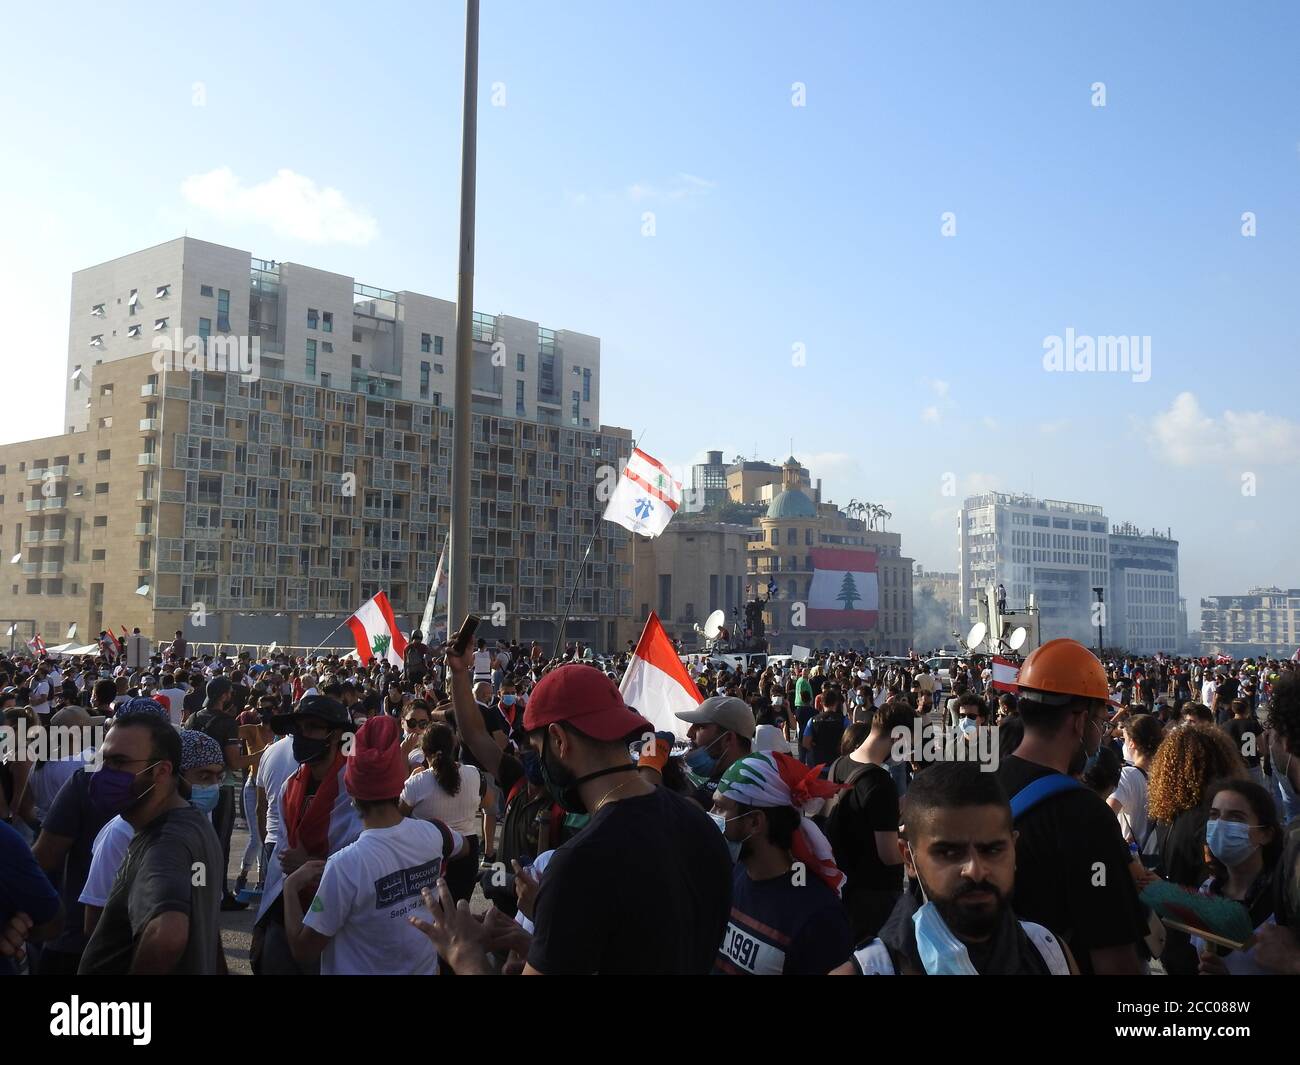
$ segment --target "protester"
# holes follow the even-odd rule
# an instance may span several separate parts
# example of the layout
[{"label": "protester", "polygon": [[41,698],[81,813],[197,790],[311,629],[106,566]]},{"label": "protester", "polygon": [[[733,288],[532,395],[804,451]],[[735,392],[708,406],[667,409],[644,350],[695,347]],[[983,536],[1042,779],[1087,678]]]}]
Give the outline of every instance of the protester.
[{"label": "protester", "polygon": [[1017,847],[1010,804],[995,774],[982,772],[977,762],[957,761],[932,764],[912,782],[903,804],[904,838],[901,848],[911,889],[901,897],[879,936],[854,953],[850,961],[832,972],[841,975],[1068,975],[1078,972],[1067,944],[1044,926],[1019,919],[1011,906],[1015,898]]},{"label": "protester", "polygon": [[705,811],[711,808],[715,791],[722,776],[733,763],[751,752],[756,725],[752,711],[741,699],[731,696],[717,695],[706,699],[694,710],[676,712],[675,717],[689,724],[688,735],[691,745],[683,760],[688,772],[695,799]]},{"label": "protester", "polygon": [[487,781],[476,767],[459,765],[455,756],[457,742],[453,730],[445,724],[431,724],[422,734],[422,750],[427,768],[416,772],[406,780],[400,792],[398,807],[403,815],[447,826],[460,835],[464,841],[455,858],[449,858],[443,874],[456,901],[467,900],[471,897],[477,879],[481,842],[479,836],[479,816]]}]

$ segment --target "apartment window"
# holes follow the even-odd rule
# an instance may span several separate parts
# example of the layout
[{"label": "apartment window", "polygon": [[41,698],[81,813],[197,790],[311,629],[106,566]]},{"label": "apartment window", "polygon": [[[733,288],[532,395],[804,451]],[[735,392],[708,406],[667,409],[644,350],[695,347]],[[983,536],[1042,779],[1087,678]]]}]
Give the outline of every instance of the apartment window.
[{"label": "apartment window", "polygon": [[435,335],[433,339],[434,340],[433,347],[433,353],[439,355],[443,355],[443,337]]},{"label": "apartment window", "polygon": [[309,308],[307,312],[307,324],[308,328],[314,330],[318,328],[318,313],[316,309]]},{"label": "apartment window", "polygon": [[207,318],[199,318],[199,337],[206,341],[211,332],[211,320]]},{"label": "apartment window", "polygon": [[422,353],[428,353],[431,351],[432,347],[431,335],[426,333],[422,333],[421,338],[420,349]]},{"label": "apartment window", "polygon": [[170,294],[170,284],[166,284],[156,287],[155,298],[159,300],[168,298]]},{"label": "apartment window", "polygon": [[141,334],[142,328],[139,324],[129,325],[127,332],[128,337],[133,338],[138,338]]},{"label": "apartment window", "polygon": [[90,338],[89,345],[98,348],[103,346],[103,336],[102,335],[95,335]]},{"label": "apartment window", "polygon": [[168,325],[168,318],[164,317],[155,320],[153,328],[155,332],[166,329]]},{"label": "apartment window", "polygon": [[331,387],[331,375],[328,373],[321,373],[321,386],[327,389]]},{"label": "apartment window", "polygon": [[317,354],[317,346],[315,340],[306,340],[306,373],[309,378],[314,378],[316,374]]},{"label": "apartment window", "polygon": [[571,417],[573,424],[578,424],[580,416],[580,394],[576,389],[572,393],[572,406]]},{"label": "apartment window", "polygon": [[213,288],[209,285],[201,285],[200,290],[200,295],[203,297],[213,297]]},{"label": "apartment window", "polygon": [[443,364],[439,363],[433,363],[434,372],[440,374],[444,373],[444,368]]},{"label": "apartment window", "polygon": [[108,461],[111,457],[111,450],[107,449],[97,451],[97,461]]},{"label": "apartment window", "polygon": [[101,303],[93,306],[90,313],[93,316],[102,318],[105,317],[105,305]]},{"label": "apartment window", "polygon": [[332,342],[321,342],[322,353],[329,354],[333,354],[333,347]]},{"label": "apartment window", "polygon": [[361,355],[353,353],[352,358],[352,368],[361,368]]},{"label": "apartment window", "polygon": [[524,384],[522,380],[516,380],[516,413],[522,415],[525,413]]},{"label": "apartment window", "polygon": [[333,328],[333,317],[332,312],[323,312],[322,317],[322,330],[326,332],[332,332]]},{"label": "apartment window", "polygon": [[230,329],[229,315],[230,295],[229,290],[218,290],[217,327],[219,331],[227,333]]},{"label": "apartment window", "polygon": [[522,373],[526,371],[526,356],[522,353],[517,353],[517,372]]},{"label": "apartment window", "polygon": [[137,289],[131,289],[128,304],[130,314],[134,315],[139,302],[139,297]]},{"label": "apartment window", "polygon": [[106,557],[106,553],[105,549],[92,549],[92,561],[103,561]]},{"label": "apartment window", "polygon": [[591,372],[590,368],[584,368],[582,372],[583,382],[582,392],[584,401],[590,401]]},{"label": "apartment window", "polygon": [[93,527],[99,528],[102,527],[106,527],[107,523],[107,515],[95,515],[93,521]]},{"label": "apartment window", "polygon": [[430,362],[420,362],[420,375],[419,380],[420,398],[425,399],[429,398],[430,380]]},{"label": "apartment window", "polygon": [[112,384],[106,384],[100,387],[100,393],[101,397],[111,398],[114,393],[114,388]]},{"label": "apartment window", "polygon": [[109,484],[106,482],[100,482],[95,485],[95,495],[107,494],[109,490]]}]

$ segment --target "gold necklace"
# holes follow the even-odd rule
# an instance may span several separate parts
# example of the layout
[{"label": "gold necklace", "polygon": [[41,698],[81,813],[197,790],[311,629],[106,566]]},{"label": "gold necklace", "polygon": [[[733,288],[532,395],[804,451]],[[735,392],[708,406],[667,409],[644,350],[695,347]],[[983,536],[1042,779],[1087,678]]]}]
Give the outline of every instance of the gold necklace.
[{"label": "gold necklace", "polygon": [[593,815],[598,812],[613,794],[632,783],[636,782],[639,778],[639,774],[634,771],[634,775],[629,779],[609,790],[596,804],[592,811]]}]

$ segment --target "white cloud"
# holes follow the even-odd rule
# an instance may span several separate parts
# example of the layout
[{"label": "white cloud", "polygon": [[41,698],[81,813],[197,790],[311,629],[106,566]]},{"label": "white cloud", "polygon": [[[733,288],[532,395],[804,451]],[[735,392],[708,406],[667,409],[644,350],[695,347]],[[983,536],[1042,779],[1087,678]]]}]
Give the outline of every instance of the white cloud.
[{"label": "white cloud", "polygon": [[962,478],[962,496],[978,495],[990,491],[999,490],[1001,478],[996,474],[981,472],[973,472]]},{"label": "white cloud", "polygon": [[684,172],[676,175],[663,187],[648,182],[638,181],[629,186],[626,191],[626,196],[635,202],[654,199],[681,200],[693,197],[706,195],[718,187],[717,182]]},{"label": "white cloud", "polygon": [[1038,423],[1037,428],[1039,432],[1045,435],[1054,435],[1069,426],[1068,420],[1061,419],[1056,421],[1042,422]]},{"label": "white cloud", "polygon": [[1154,417],[1150,434],[1151,441],[1162,458],[1171,464],[1183,466],[1248,462],[1254,464],[1293,463],[1300,459],[1300,423],[1260,411],[1241,412],[1225,410],[1219,419],[1203,412],[1195,395],[1189,391],[1176,396],[1169,409]]},{"label": "white cloud", "polygon": [[271,179],[255,185],[246,185],[226,166],[209,172],[188,177],[181,185],[182,196],[189,203],[225,221],[266,225],[280,235],[319,244],[333,243],[363,245],[375,239],[378,233],[377,221],[366,210],[351,205],[340,190],[320,186],[312,179],[288,169],[280,169]]},{"label": "white cloud", "polygon": [[940,421],[940,412],[938,407],[933,405],[923,408],[921,413],[922,421],[929,423],[936,423]]},{"label": "white cloud", "polygon": [[983,427],[992,431],[998,431],[1000,428],[1000,424],[996,419],[986,416],[980,419]]}]

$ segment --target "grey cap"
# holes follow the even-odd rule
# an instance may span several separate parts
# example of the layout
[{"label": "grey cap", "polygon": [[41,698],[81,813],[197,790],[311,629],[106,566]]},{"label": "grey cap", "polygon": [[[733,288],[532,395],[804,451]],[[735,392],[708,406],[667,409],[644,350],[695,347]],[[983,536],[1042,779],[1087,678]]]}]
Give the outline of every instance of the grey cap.
[{"label": "grey cap", "polygon": [[732,696],[714,696],[704,700],[695,710],[676,712],[675,717],[692,724],[713,724],[723,729],[752,740],[755,734],[756,726],[754,715],[750,707],[739,698]]}]

